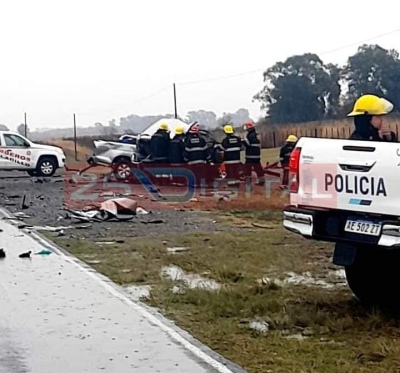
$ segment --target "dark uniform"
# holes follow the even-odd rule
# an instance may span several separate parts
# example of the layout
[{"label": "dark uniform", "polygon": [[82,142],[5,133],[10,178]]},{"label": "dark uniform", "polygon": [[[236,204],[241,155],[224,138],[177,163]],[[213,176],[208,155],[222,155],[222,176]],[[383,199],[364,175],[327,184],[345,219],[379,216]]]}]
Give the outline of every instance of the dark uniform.
[{"label": "dark uniform", "polygon": [[185,145],[184,141],[185,137],[184,135],[175,135],[175,137],[170,141],[169,150],[169,159],[171,164],[179,165],[185,163],[184,156]]},{"label": "dark uniform", "polygon": [[[165,129],[160,128],[154,134],[151,138],[150,145],[150,160],[157,164],[156,166],[164,168],[168,167],[169,161],[169,153],[170,137],[169,132]],[[167,174],[161,173],[163,174],[156,174],[155,177],[159,181],[160,185],[165,185],[171,177]]]},{"label": "dark uniform", "polygon": [[390,131],[390,135],[383,138],[380,137],[378,129],[377,129],[371,125],[371,116],[364,115],[360,116],[357,116],[354,118],[355,130],[351,135],[349,139],[352,140],[370,141],[393,142],[398,142],[396,134],[392,131]]},{"label": "dark uniform", "polygon": [[224,163],[226,170],[226,174],[227,179],[235,179],[234,183],[240,179],[241,163],[240,154],[242,146],[242,141],[240,137],[236,135],[232,134],[227,134],[221,143],[219,147],[224,151]]},{"label": "dark uniform", "polygon": [[194,174],[196,181],[196,185],[201,185],[202,180],[206,178],[206,169],[208,153],[208,149],[206,140],[198,133],[194,132],[189,132],[186,136],[185,142],[184,155],[189,167]]},{"label": "dark uniform", "polygon": [[258,137],[257,131],[253,128],[248,130],[246,137],[242,142],[245,147],[245,158],[244,173],[246,177],[251,177],[252,169],[256,172],[259,184],[264,184],[264,172],[261,165],[261,143]]},{"label": "dark uniform", "polygon": [[280,150],[280,162],[283,169],[282,186],[284,187],[288,186],[289,169],[289,165],[290,157],[291,153],[295,147],[296,143],[294,142],[287,142],[282,146]]},{"label": "dark uniform", "polygon": [[163,163],[169,163],[169,153],[170,137],[168,131],[162,129],[158,129],[151,138],[150,149],[151,154],[151,158],[154,162]]},{"label": "dark uniform", "polygon": [[[172,170],[178,171],[177,173],[179,174],[179,170],[175,170],[178,168],[180,169],[185,167],[185,161],[184,156],[185,146],[184,141],[186,136],[182,134],[176,134],[174,138],[170,141],[169,154],[170,165]],[[186,179],[174,174],[172,176],[172,180],[177,183],[185,184]]]}]

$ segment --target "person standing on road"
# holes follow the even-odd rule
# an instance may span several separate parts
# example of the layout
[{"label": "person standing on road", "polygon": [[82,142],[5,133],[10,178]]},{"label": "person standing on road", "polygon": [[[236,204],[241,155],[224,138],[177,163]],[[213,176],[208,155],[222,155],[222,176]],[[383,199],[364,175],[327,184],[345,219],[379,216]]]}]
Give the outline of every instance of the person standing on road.
[{"label": "person standing on road", "polygon": [[195,183],[197,186],[201,186],[202,181],[206,179],[206,169],[208,154],[208,149],[206,140],[203,138],[199,132],[201,127],[197,124],[194,124],[190,129],[188,134],[186,136],[184,144],[184,157],[187,162],[189,167],[193,173],[195,177]]},{"label": "person standing on road", "polygon": [[289,166],[290,156],[298,140],[298,138],[294,135],[289,135],[286,140],[285,144],[281,147],[280,152],[280,161],[283,171],[281,189],[283,189],[287,188],[289,180]]},{"label": "person standing on road", "polygon": [[224,163],[226,171],[226,175],[227,179],[230,179],[227,184],[235,184],[239,183],[240,177],[241,166],[242,166],[240,153],[242,148],[242,139],[238,136],[234,134],[234,130],[232,125],[224,125],[224,131],[226,135],[219,146],[224,153]]},{"label": "person standing on road", "polygon": [[257,181],[256,185],[264,185],[265,181],[264,173],[263,169],[261,165],[261,142],[258,137],[255,127],[254,122],[249,121],[244,124],[244,127],[247,131],[246,137],[242,141],[245,148],[245,157],[244,174],[246,178],[251,178],[251,174],[254,169],[257,175]]},{"label": "person standing on road", "polygon": [[384,121],[383,116],[388,114],[393,110],[394,106],[391,102],[383,98],[373,95],[366,94],[355,101],[352,111],[346,116],[350,117],[354,117],[355,130],[351,135],[349,139],[354,140],[394,142],[398,141],[396,134],[392,131]]}]

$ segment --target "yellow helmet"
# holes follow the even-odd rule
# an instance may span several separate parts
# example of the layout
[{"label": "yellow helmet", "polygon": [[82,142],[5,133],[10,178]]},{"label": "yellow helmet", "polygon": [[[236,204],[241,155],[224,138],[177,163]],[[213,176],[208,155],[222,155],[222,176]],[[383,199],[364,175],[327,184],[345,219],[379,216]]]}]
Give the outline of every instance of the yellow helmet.
[{"label": "yellow helmet", "polygon": [[159,129],[164,130],[168,130],[168,124],[164,122],[165,123],[161,123],[161,126],[160,124]]},{"label": "yellow helmet", "polygon": [[178,135],[183,134],[184,130],[182,126],[178,126],[177,128],[176,126],[175,133],[176,134]]},{"label": "yellow helmet", "polygon": [[234,130],[232,126],[230,125],[225,125],[224,128],[224,132],[227,134],[233,134],[234,132]]},{"label": "yellow helmet", "polygon": [[379,96],[367,94],[362,96],[358,99],[356,101],[354,105],[353,110],[346,116],[369,115],[384,115],[390,113],[393,109],[394,105],[386,99],[378,97]]},{"label": "yellow helmet", "polygon": [[289,135],[286,140],[286,142],[297,142],[298,140],[298,138],[294,135]]}]

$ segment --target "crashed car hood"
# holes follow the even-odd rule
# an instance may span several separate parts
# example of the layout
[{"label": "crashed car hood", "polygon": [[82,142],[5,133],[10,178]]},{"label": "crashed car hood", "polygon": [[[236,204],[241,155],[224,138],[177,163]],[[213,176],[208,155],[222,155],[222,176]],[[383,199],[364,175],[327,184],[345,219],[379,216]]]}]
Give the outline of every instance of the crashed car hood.
[{"label": "crashed car hood", "polygon": [[124,143],[112,141],[98,140],[94,140],[93,143],[95,148],[97,149],[101,149],[101,151],[112,149],[124,151],[135,151],[136,147],[136,145],[127,143]]}]

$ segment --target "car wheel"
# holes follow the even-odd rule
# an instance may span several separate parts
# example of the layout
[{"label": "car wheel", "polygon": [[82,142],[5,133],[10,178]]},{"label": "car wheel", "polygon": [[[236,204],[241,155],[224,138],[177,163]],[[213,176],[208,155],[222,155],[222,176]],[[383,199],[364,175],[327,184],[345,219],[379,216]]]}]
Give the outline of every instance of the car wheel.
[{"label": "car wheel", "polygon": [[116,178],[121,180],[125,180],[129,179],[132,173],[131,170],[131,163],[129,159],[127,158],[118,158],[113,164],[113,172]]},{"label": "car wheel", "polygon": [[56,171],[56,166],[55,161],[51,158],[43,157],[45,158],[40,159],[37,166],[37,171],[36,171],[39,176],[45,177],[49,177],[53,176]]}]

